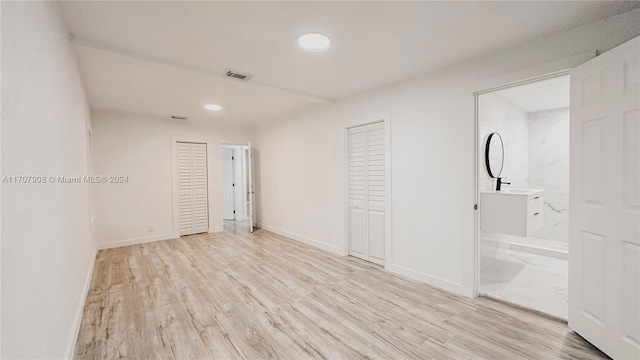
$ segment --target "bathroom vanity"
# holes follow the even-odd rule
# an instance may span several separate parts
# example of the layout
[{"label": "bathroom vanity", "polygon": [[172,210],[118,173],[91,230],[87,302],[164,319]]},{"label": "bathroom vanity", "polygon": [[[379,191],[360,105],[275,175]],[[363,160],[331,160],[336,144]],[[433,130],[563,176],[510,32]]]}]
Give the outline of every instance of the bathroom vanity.
[{"label": "bathroom vanity", "polygon": [[501,191],[485,191],[481,192],[480,205],[480,223],[481,231],[493,233],[507,234],[525,237],[530,235],[542,227],[543,223],[543,208],[544,200],[543,196],[544,190],[534,189],[504,189]]}]

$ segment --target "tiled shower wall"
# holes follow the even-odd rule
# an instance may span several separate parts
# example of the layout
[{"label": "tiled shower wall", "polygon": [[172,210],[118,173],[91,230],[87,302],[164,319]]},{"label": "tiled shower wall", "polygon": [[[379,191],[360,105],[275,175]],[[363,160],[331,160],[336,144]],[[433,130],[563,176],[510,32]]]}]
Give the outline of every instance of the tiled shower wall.
[{"label": "tiled shower wall", "polygon": [[[505,151],[505,159],[502,177],[511,184],[506,187],[545,189],[545,206],[544,213],[545,219],[543,227],[528,239],[502,234],[482,234],[482,239],[490,239],[504,243],[514,242],[550,248],[564,248],[555,242],[568,243],[569,131],[569,108],[565,108],[528,113],[494,92],[480,96],[479,132],[480,136],[479,162],[480,170],[479,187],[481,191],[495,189],[495,179],[489,178],[484,161],[484,151],[488,134],[498,131],[503,139]],[[496,250],[491,244],[485,245],[488,256]]]},{"label": "tiled shower wall", "polygon": [[528,144],[528,166],[529,188],[545,189],[544,225],[540,230],[534,233],[532,237],[568,243],[569,200],[569,108],[558,109],[529,113]]},{"label": "tiled shower wall", "polygon": [[501,96],[495,93],[488,93],[480,96],[479,130],[480,140],[479,144],[480,186],[480,191],[495,189],[495,179],[490,178],[486,169],[484,158],[486,142],[488,135],[493,132],[497,132],[501,135],[504,146],[504,164],[501,177],[513,187],[526,188],[528,184],[528,132],[529,117],[527,113]]}]

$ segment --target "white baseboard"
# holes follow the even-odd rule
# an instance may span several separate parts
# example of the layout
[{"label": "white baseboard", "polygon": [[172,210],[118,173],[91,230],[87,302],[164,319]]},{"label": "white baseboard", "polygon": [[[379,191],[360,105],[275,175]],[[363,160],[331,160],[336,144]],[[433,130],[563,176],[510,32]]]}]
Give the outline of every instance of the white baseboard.
[{"label": "white baseboard", "polygon": [[210,228],[208,231],[208,233],[213,233],[220,232],[224,231],[223,227],[217,227],[213,228]]},{"label": "white baseboard", "polygon": [[286,231],[269,225],[262,224],[258,224],[257,227],[292,239],[299,241],[312,246],[317,247],[330,252],[335,253],[339,255],[344,255],[342,248],[328,244]]},{"label": "white baseboard", "polygon": [[91,263],[85,278],[85,281],[83,286],[80,300],[74,318],[73,326],[69,335],[64,358],[67,359],[73,359],[76,344],[81,324],[84,309],[90,286],[97,256],[98,248],[97,243],[93,249]]},{"label": "white baseboard", "polygon": [[140,244],[153,242],[172,239],[178,238],[172,233],[166,233],[168,234],[163,234],[155,236],[147,237],[132,239],[122,240],[111,242],[98,244],[98,250],[114,248],[125,246]]},{"label": "white baseboard", "polygon": [[466,292],[464,286],[461,284],[433,276],[413,270],[397,265],[386,265],[385,268],[389,272],[404,276],[413,280],[423,283],[464,296],[469,297],[473,297]]}]

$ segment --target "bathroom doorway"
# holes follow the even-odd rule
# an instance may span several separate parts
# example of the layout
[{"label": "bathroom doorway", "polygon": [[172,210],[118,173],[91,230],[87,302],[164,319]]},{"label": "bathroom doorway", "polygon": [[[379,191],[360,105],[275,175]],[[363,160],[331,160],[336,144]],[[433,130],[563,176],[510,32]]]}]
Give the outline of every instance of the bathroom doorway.
[{"label": "bathroom doorway", "polygon": [[546,313],[567,320],[568,310],[569,174],[569,125],[570,81],[568,72],[564,72],[524,83],[477,94],[478,138],[478,195],[479,204],[478,263],[479,269],[478,294]]},{"label": "bathroom doorway", "polygon": [[248,146],[243,144],[223,144],[220,149],[222,170],[221,173],[222,197],[222,213],[225,230],[234,229],[244,229],[249,227],[249,185],[248,178],[249,174],[248,167]]}]

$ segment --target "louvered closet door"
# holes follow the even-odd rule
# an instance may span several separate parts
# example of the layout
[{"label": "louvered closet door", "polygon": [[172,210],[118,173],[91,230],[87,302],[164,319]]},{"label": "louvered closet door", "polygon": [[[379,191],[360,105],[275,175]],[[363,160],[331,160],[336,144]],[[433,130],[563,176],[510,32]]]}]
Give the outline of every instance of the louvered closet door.
[{"label": "louvered closet door", "polygon": [[384,127],[384,122],[348,129],[348,149],[347,153],[348,171],[348,222],[349,254],[358,257],[377,263],[384,264],[385,258],[385,222],[386,214],[385,153],[386,149]]},{"label": "louvered closet door", "polygon": [[204,232],[208,232],[208,205],[207,182],[207,149],[206,144],[196,143],[176,143],[177,159],[178,183],[178,207],[180,235],[186,235]]}]

